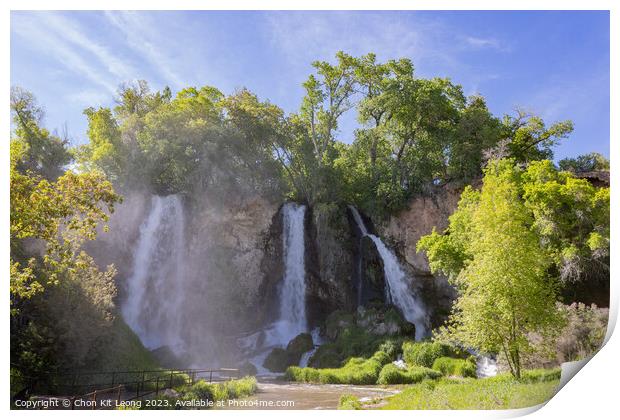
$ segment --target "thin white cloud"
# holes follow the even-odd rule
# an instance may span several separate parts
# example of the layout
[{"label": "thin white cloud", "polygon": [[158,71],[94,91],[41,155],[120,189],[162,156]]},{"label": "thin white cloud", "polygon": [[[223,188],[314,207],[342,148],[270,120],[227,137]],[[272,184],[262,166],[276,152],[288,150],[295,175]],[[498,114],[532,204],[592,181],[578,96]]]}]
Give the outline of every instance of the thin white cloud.
[{"label": "thin white cloud", "polygon": [[495,39],[491,38],[481,38],[470,36],[465,36],[464,41],[469,45],[475,48],[489,48],[500,49],[501,45],[499,41]]},{"label": "thin white cloud", "polygon": [[151,22],[147,21],[146,15],[136,12],[122,11],[118,12],[106,11],[105,15],[108,21],[117,28],[124,34],[129,47],[142,56],[161,74],[165,81],[171,83],[175,87],[179,88],[185,85],[183,80],[176,72],[172,64],[174,60],[163,52],[161,46],[161,40],[157,31],[152,29],[158,26]]},{"label": "thin white cloud", "polygon": [[129,64],[122,59],[118,57],[105,46],[88,37],[83,29],[76,23],[56,13],[46,13],[41,15],[40,21],[50,29],[54,30],[55,33],[74,45],[95,56],[103,66],[105,66],[110,73],[118,78],[120,82],[130,80],[134,78],[136,74],[136,70]]},{"label": "thin white cloud", "polygon": [[83,51],[74,47],[67,39],[45,23],[45,19],[41,19],[42,14],[32,15],[16,14],[12,16],[11,30],[14,34],[21,37],[26,40],[28,44],[43,54],[49,55],[58,62],[70,72],[87,79],[97,85],[104,87],[109,93],[114,94],[116,91],[117,81],[110,77],[108,73],[100,71],[100,66],[94,65],[84,56]]}]

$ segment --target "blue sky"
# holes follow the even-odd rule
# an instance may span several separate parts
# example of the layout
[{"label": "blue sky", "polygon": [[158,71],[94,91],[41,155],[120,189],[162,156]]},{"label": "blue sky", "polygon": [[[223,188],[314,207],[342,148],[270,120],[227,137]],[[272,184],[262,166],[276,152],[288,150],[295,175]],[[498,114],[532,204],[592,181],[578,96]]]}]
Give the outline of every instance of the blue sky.
[{"label": "blue sky", "polygon": [[[331,60],[339,49],[358,56],[373,51],[383,60],[408,56],[413,60],[418,75],[424,77],[449,77],[464,88],[466,94],[480,93],[485,96],[493,113],[503,115],[519,107],[541,115],[548,123],[569,118],[575,122],[575,131],[556,151],[556,159],[596,151],[609,157],[609,12],[479,12],[475,11],[399,12],[226,12],[204,11],[141,12],[11,12],[11,83],[32,91],[46,110],[45,126],[61,131],[66,124],[72,142],[86,142],[86,120],[81,111],[88,106],[112,106],[119,83],[145,78],[155,90],[168,85],[175,91],[186,86],[214,85],[227,94],[244,86],[290,112],[298,110],[303,94],[301,84],[312,70],[310,63],[315,59]],[[348,142],[352,141],[353,114],[343,121],[339,139]]]}]

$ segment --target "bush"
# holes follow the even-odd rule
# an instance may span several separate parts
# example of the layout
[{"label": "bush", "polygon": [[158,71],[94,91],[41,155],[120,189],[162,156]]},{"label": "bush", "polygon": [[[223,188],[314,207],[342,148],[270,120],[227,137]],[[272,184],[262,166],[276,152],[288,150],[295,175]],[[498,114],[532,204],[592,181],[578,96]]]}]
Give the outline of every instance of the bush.
[{"label": "bush", "polygon": [[435,360],[441,357],[455,357],[464,358],[468,356],[467,353],[449,344],[433,341],[413,342],[409,341],[402,344],[403,356],[406,363],[411,366],[415,365],[430,368],[432,367]]},{"label": "bush", "polygon": [[338,408],[340,410],[362,410],[362,405],[358,398],[354,396],[349,394],[345,394],[340,397]]},{"label": "bush", "polygon": [[256,378],[248,376],[237,380],[231,380],[221,383],[208,383],[202,379],[183,391],[181,399],[188,400],[193,400],[195,399],[213,401],[220,401],[248,396],[254,394],[257,388]]},{"label": "bush", "polygon": [[191,386],[188,391],[183,396],[188,399],[195,399],[212,401],[216,401],[214,390],[215,384],[210,384],[203,380],[200,380]]},{"label": "bush", "polygon": [[427,379],[436,379],[442,376],[441,372],[440,372],[424,367],[415,366],[405,370],[397,367],[391,363],[382,368],[377,381],[377,384],[383,385],[392,384],[408,384],[417,383]]},{"label": "bush", "polygon": [[401,352],[401,350],[403,343],[403,338],[390,338],[383,341],[379,346],[377,350],[385,352],[389,356],[391,360],[395,360]]},{"label": "bush", "polygon": [[476,377],[476,365],[472,357],[465,359],[459,359],[448,357],[439,357],[433,364],[433,369],[438,371],[447,376]]},{"label": "bush", "polygon": [[344,366],[340,368],[327,369],[301,368],[292,366],[287,369],[285,374],[285,378],[292,381],[328,384],[351,384],[366,385],[375,384],[377,380],[382,368],[386,363],[390,363],[390,357],[384,352],[378,351],[369,359],[359,358],[361,357],[350,358]]}]

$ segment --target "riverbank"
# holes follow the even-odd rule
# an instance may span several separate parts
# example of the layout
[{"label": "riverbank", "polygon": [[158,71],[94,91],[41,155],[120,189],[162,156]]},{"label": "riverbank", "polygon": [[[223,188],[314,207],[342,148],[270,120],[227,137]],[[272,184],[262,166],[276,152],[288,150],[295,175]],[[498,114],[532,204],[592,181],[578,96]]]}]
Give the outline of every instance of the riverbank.
[{"label": "riverbank", "polygon": [[257,390],[252,396],[230,401],[223,407],[216,407],[220,409],[236,410],[253,409],[264,409],[275,410],[280,409],[293,410],[316,409],[337,409],[342,395],[352,395],[359,400],[368,401],[387,398],[400,392],[403,386],[367,386],[345,385],[328,385],[306,384],[258,378]]}]

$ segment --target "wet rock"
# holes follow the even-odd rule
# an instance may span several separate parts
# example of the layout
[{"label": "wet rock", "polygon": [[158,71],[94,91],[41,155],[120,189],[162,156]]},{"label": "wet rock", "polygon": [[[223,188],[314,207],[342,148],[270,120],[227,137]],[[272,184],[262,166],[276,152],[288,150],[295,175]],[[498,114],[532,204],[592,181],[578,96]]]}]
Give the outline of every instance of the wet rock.
[{"label": "wet rock", "polygon": [[354,255],[355,239],[348,220],[346,206],[333,203],[321,203],[307,210],[306,231],[307,307],[308,311],[308,319],[311,327],[321,324],[324,320],[326,315],[338,309],[353,310],[356,305],[356,296],[353,279],[354,273]]},{"label": "wet rock", "polygon": [[298,363],[291,363],[291,358],[289,353],[285,349],[279,348],[274,348],[269,354],[262,365],[267,369],[272,372],[284,372],[288,366],[295,365]]},{"label": "wet rock", "polygon": [[304,353],[313,349],[314,345],[313,340],[311,335],[307,333],[302,333],[297,336],[290,341],[287,346],[286,350],[290,355],[292,360],[298,359],[296,364],[299,364],[299,360]]}]

